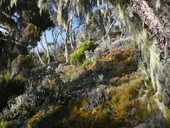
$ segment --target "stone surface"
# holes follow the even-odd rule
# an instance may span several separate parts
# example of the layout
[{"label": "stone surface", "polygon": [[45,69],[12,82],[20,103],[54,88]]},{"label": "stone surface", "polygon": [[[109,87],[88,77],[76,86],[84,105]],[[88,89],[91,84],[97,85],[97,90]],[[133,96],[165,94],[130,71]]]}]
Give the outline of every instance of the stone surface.
[{"label": "stone surface", "polygon": [[145,123],[143,123],[139,125],[133,128],[146,128],[146,127]]}]

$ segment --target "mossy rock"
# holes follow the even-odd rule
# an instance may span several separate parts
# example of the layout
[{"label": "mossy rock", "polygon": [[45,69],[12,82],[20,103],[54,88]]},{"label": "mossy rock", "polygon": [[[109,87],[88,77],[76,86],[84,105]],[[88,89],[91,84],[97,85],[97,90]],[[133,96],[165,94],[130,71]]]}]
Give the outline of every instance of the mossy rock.
[{"label": "mossy rock", "polygon": [[14,59],[11,64],[12,67],[16,67],[14,66],[19,65],[20,67],[27,68],[31,68],[29,69],[33,68],[33,63],[34,61],[32,56],[30,55],[20,55]]},{"label": "mossy rock", "polygon": [[3,108],[7,106],[7,103],[10,98],[14,97],[23,93],[25,89],[26,83],[24,78],[18,75],[19,76],[17,76],[12,80],[10,80],[10,74],[8,71],[6,74],[2,75],[0,75],[0,102],[1,100],[0,105],[0,110],[1,112]]}]

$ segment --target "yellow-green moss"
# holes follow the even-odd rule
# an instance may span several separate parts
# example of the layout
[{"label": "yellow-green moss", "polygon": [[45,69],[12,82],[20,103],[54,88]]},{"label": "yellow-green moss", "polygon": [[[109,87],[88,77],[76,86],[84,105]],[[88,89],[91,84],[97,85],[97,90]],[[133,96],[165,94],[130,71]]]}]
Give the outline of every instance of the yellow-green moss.
[{"label": "yellow-green moss", "polygon": [[166,107],[165,106],[166,119],[167,124],[170,128],[170,109]]},{"label": "yellow-green moss", "polygon": [[93,63],[90,59],[86,59],[86,61],[85,59],[82,65],[85,69],[88,65],[89,65]]},{"label": "yellow-green moss", "polygon": [[8,126],[8,122],[6,121],[0,121],[0,128],[7,128]]},{"label": "yellow-green moss", "polygon": [[111,107],[117,111],[116,113],[118,118],[122,118],[126,113],[129,108],[133,108],[132,107],[135,101],[138,96],[138,89],[142,87],[143,86],[143,82],[141,78],[130,81],[127,83],[125,83],[120,86],[119,86],[111,91],[112,95],[111,103]]},{"label": "yellow-green moss", "polygon": [[15,120],[11,121],[0,120],[0,128],[7,128],[16,127],[15,124],[16,126],[19,122]]},{"label": "yellow-green moss", "polygon": [[70,63],[72,64],[76,63],[77,64],[82,64],[85,59],[85,54],[83,53],[87,50],[93,50],[95,46],[96,45],[92,42],[90,41],[86,41],[81,44],[80,45],[77,50],[74,51],[70,56]]},{"label": "yellow-green moss", "polygon": [[36,113],[36,115],[35,115],[29,119],[28,118],[27,124],[29,128],[34,127],[32,126],[36,126],[36,125],[40,119],[40,118],[44,116],[44,112],[42,111],[38,111],[40,112]]}]

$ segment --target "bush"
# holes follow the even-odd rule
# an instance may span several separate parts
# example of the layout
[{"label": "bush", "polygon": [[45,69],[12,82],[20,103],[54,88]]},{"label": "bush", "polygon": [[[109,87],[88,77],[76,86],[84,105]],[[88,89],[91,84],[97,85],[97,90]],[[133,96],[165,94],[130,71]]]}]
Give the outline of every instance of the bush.
[{"label": "bush", "polygon": [[70,63],[72,64],[76,64],[74,63],[78,64],[82,64],[85,59],[85,54],[83,53],[87,50],[94,50],[96,46],[93,42],[89,41],[85,41],[84,43],[80,44],[80,45],[77,50],[76,50],[71,54],[70,59]]}]

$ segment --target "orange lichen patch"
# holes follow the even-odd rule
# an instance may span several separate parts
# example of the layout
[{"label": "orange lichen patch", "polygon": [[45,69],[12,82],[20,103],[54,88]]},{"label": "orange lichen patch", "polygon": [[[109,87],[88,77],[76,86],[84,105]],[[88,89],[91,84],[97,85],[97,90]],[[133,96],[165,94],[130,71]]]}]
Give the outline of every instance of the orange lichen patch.
[{"label": "orange lichen patch", "polygon": [[114,59],[115,62],[119,62],[124,61],[124,62],[134,55],[136,52],[137,51],[135,47],[133,46],[130,46],[126,47],[114,48],[110,53],[99,57],[97,60],[102,61],[113,61]]},{"label": "orange lichen patch", "polygon": [[92,70],[101,70],[102,72],[105,76],[105,78],[109,78],[107,79],[114,77],[121,77],[132,72],[136,71],[138,66],[137,64],[138,63],[134,61],[134,57],[137,53],[137,48],[134,46],[128,46],[126,47],[122,47],[113,49],[111,52],[103,55],[100,55],[96,60],[96,62],[91,65],[89,69]]},{"label": "orange lichen patch", "polygon": [[86,66],[87,71],[88,70],[92,70],[94,65],[92,64],[90,64]]}]

